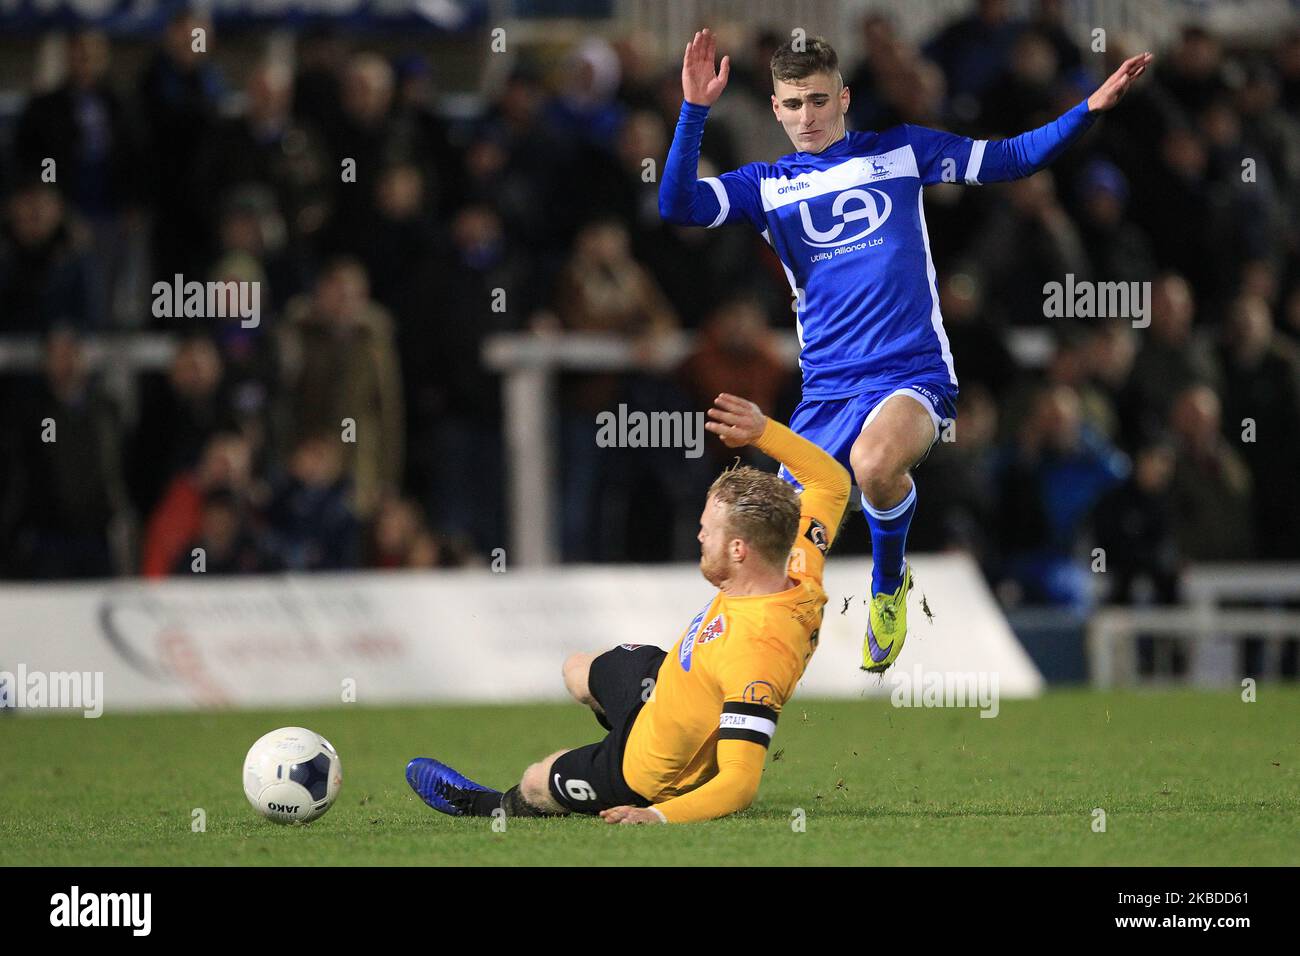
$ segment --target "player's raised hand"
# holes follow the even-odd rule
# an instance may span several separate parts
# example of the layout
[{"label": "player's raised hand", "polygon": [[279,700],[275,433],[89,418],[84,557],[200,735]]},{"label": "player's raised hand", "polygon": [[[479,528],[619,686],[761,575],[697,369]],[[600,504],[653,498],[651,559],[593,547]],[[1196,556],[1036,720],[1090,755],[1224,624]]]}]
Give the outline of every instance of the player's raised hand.
[{"label": "player's raised hand", "polygon": [[1089,111],[1106,111],[1112,109],[1127,92],[1133,82],[1145,72],[1146,68],[1153,60],[1153,54],[1147,52],[1128,58],[1117,69],[1088,99]]},{"label": "player's raised hand", "polygon": [[716,36],[706,28],[695,34],[691,42],[686,46],[682,70],[682,83],[684,99],[693,105],[710,106],[720,97],[728,82],[730,67],[729,56],[723,56],[718,70],[715,74],[714,61],[716,50]]},{"label": "player's raised hand", "polygon": [[766,426],[767,420],[757,405],[745,399],[722,392],[715,398],[714,405],[707,413],[712,420],[705,423],[706,430],[718,435],[729,448],[736,448],[750,444],[761,436]]}]

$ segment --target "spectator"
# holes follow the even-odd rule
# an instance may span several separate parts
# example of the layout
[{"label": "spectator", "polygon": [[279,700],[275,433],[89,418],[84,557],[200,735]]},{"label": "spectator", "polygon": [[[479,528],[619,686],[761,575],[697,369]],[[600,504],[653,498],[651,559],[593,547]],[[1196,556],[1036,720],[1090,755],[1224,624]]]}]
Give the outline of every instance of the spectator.
[{"label": "spectator", "polygon": [[282,438],[286,452],[305,436],[327,432],[338,434],[349,447],[346,468],[352,482],[355,508],[363,520],[372,513],[383,490],[399,486],[404,458],[402,385],[391,314],[370,299],[366,270],[355,259],[341,258],[330,263],[319,277],[311,297],[300,296],[288,304],[278,349],[282,357],[286,430]]},{"label": "spectator", "polygon": [[961,370],[961,385],[963,392],[972,386],[983,386],[996,398],[1003,396],[1016,374],[1016,366],[1000,332],[985,319],[982,286],[977,276],[967,271],[956,271],[944,276],[939,285],[940,305],[954,362]]},{"label": "spectator", "polygon": [[616,51],[604,39],[593,37],[581,42],[568,56],[563,68],[560,93],[549,101],[545,110],[548,124],[564,137],[574,139],[604,151],[612,151],[615,138],[624,118],[624,107],[614,98],[621,81],[619,60]]},{"label": "spectator", "polygon": [[176,575],[199,573],[210,575],[260,574],[280,570],[275,557],[269,553],[249,523],[246,504],[238,493],[229,488],[217,487],[209,491],[202,501],[197,534],[181,551],[171,572]]},{"label": "spectator", "polygon": [[395,108],[395,76],[389,63],[375,53],[361,53],[349,59],[343,78],[341,119],[329,142],[331,176],[338,177],[346,160],[355,163],[355,181],[341,181],[335,178],[335,202],[324,245],[325,254],[364,255],[366,231],[371,219],[374,192],[364,184],[375,183],[382,171],[397,164],[413,163],[423,167],[428,161],[430,153],[416,122],[407,112]]},{"label": "spectator", "polygon": [[[655,339],[678,325],[676,317],[663,294],[645,269],[630,256],[627,229],[615,220],[600,220],[585,227],[578,237],[572,258],[559,278],[555,304],[562,321],[571,330],[611,334],[639,344],[644,360],[652,361]],[[574,559],[591,554],[594,498],[600,479],[600,457],[594,441],[594,415],[603,410],[613,410],[625,383],[615,374],[572,375],[563,382],[561,399],[564,419],[562,445],[567,473],[564,482],[564,554]]]},{"label": "spectator", "polygon": [[972,121],[978,112],[980,99],[1004,71],[1010,59],[1012,46],[1024,25],[1011,18],[1008,0],[978,0],[975,12],[954,22],[944,29],[923,48],[926,56],[936,62],[945,74],[947,87],[952,98],[952,111],[960,120]]},{"label": "spectator", "polygon": [[56,90],[31,98],[18,121],[14,147],[20,173],[29,177],[44,173],[46,160],[54,160],[53,171],[70,204],[87,227],[92,250],[92,297],[108,313],[118,286],[133,264],[129,259],[128,211],[134,213],[141,186],[138,171],[141,158],[137,133],[126,104],[109,85],[110,46],[103,33],[93,30],[78,30],[67,41],[68,76]]},{"label": "spectator", "polygon": [[[212,269],[218,269],[233,255],[253,260],[252,270],[258,272],[263,283],[260,299],[264,309],[279,314],[289,299],[301,292],[308,269],[314,266],[315,251],[302,242],[290,243],[286,223],[271,188],[264,184],[246,183],[229,190],[220,204],[215,229],[218,251]],[[302,212],[303,219],[314,221],[326,215],[324,207]],[[318,224],[303,227],[304,231],[316,231]]]},{"label": "spectator", "polygon": [[918,511],[909,534],[910,547],[919,552],[956,550],[969,554],[985,568],[996,564],[997,539],[994,526],[995,494],[993,469],[995,462],[998,425],[998,410],[994,395],[986,385],[977,382],[962,385],[957,422],[944,424],[941,437],[914,476],[919,496],[925,496],[927,508]]},{"label": "spectator", "polygon": [[287,472],[274,490],[267,508],[268,544],[276,556],[278,564],[291,571],[345,570],[357,567],[359,562],[359,523],[350,506],[347,480],[343,471],[343,447],[335,432],[304,437],[290,455]]},{"label": "spectator", "polygon": [[234,421],[221,390],[223,367],[221,355],[210,337],[195,333],[180,342],[165,376],[148,374],[142,384],[142,408],[132,448],[132,486],[136,505],[144,515],[152,511],[164,491],[179,473],[193,468],[215,434],[233,429]]},{"label": "spectator", "polygon": [[1186,25],[1177,42],[1156,68],[1157,78],[1163,87],[1168,90],[1187,115],[1196,115],[1215,99],[1229,92],[1229,84],[1225,74],[1220,41],[1201,25]]},{"label": "spectator", "polygon": [[1089,565],[1079,558],[1095,507],[1102,497],[1126,478],[1130,467],[1125,455],[1084,424],[1077,394],[1067,386],[1044,387],[1037,395],[1030,414],[1011,447],[1005,449],[995,467],[998,496],[996,525],[1001,533],[1002,577],[1026,603],[1060,605],[1084,614],[1093,604],[1093,583]]},{"label": "spectator", "polygon": [[463,539],[437,533],[428,528],[418,507],[413,501],[395,496],[388,496],[379,504],[372,527],[368,549],[367,566],[381,569],[461,567],[475,562]]},{"label": "spectator", "polygon": [[463,158],[463,133],[439,114],[433,69],[428,58],[422,54],[412,54],[402,58],[395,64],[397,108],[415,128],[414,136],[428,152],[430,162],[423,172],[428,207],[442,216],[449,215],[464,195]]},{"label": "spectator", "polygon": [[1170,423],[1177,442],[1177,455],[1171,490],[1175,514],[1179,554],[1186,561],[1226,561],[1248,559],[1253,551],[1252,490],[1250,473],[1240,454],[1230,445],[1221,432],[1221,404],[1213,389],[1198,383],[1185,388],[1175,397],[1171,411]]},{"label": "spectator", "polygon": [[1159,148],[1158,175],[1147,177],[1136,195],[1133,210],[1135,220],[1151,237],[1158,267],[1188,277],[1201,298],[1211,296],[1225,274],[1218,268],[1221,251],[1211,238],[1230,228],[1218,191],[1209,178],[1209,152],[1204,138],[1193,128],[1175,126],[1163,135]]},{"label": "spectator", "polygon": [[1037,9],[1031,23],[1032,28],[1051,43],[1060,74],[1072,74],[1082,69],[1083,55],[1073,37],[1071,27],[1066,18],[1066,4],[1061,0],[1038,0]]},{"label": "spectator", "polygon": [[210,437],[195,467],[173,477],[159,502],[150,514],[145,530],[141,560],[141,574],[145,577],[162,577],[190,566],[184,561],[188,545],[204,533],[204,506],[208,496],[219,489],[231,491],[242,497],[248,497],[253,482],[250,450],[246,438],[234,432],[220,432]]},{"label": "spectator", "polygon": [[[765,315],[755,300],[735,298],[721,306],[704,325],[691,352],[677,370],[677,375],[693,406],[699,409],[708,408],[719,393],[726,392],[747,397],[764,409],[775,408],[790,374],[779,356],[777,345],[767,328]],[[717,441],[706,445],[717,465],[731,460],[735,454]]]},{"label": "spectator", "polygon": [[975,239],[973,260],[984,276],[990,298],[1003,303],[1001,321],[1016,325],[1041,325],[1045,321],[1043,288],[1049,282],[1064,282],[1067,274],[1083,275],[1087,267],[1083,244],[1077,229],[1059,202],[1051,173],[1046,170],[999,188],[1003,200],[985,220],[982,231]]},{"label": "spectator", "polygon": [[423,529],[423,521],[418,509],[412,501],[391,494],[385,496],[378,504],[373,519],[366,566],[382,569],[393,569],[407,566],[408,560],[417,539]]},{"label": "spectator", "polygon": [[169,277],[177,273],[198,274],[209,252],[207,235],[193,226],[204,221],[204,197],[193,190],[195,167],[201,148],[217,122],[218,106],[225,89],[221,73],[207,54],[215,42],[211,22],[204,16],[183,9],[166,24],[161,44],[139,79],[139,95],[145,123],[145,155],[149,161],[144,180],[152,186],[154,275]]},{"label": "spectator", "polygon": [[1046,380],[1052,385],[1063,385],[1071,389],[1078,398],[1081,417],[1085,425],[1099,436],[1109,441],[1116,440],[1119,430],[1118,416],[1105,389],[1094,381],[1092,362],[1094,355],[1086,330],[1080,325],[1063,323],[1056,331],[1056,349],[1049,361],[1046,371]]},{"label": "spectator", "polygon": [[1292,28],[1285,35],[1276,50],[1275,55],[1281,87],[1282,103],[1292,116],[1300,119],[1300,28]]},{"label": "spectator", "polygon": [[663,122],[655,112],[643,110],[631,113],[627,116],[615,140],[613,153],[590,167],[585,214],[588,219],[603,215],[620,220],[635,237],[658,227],[661,222],[658,210],[658,171],[666,159],[669,142]]},{"label": "spectator", "polygon": [[283,423],[278,420],[275,401],[280,389],[280,362],[274,330],[278,325],[278,314],[261,265],[255,258],[242,253],[231,253],[215,264],[212,277],[233,291],[235,282],[259,288],[258,315],[252,320],[242,318],[233,302],[226,307],[227,318],[214,320],[212,334],[223,368],[219,399],[227,415],[225,423],[237,429],[248,438],[255,457],[260,459],[274,452]]},{"label": "spectator", "polygon": [[5,523],[16,531],[10,559],[10,573],[40,579],[109,577],[124,570],[124,549],[131,515],[124,473],[122,428],[116,409],[103,394],[89,373],[82,344],[71,330],[61,329],[52,332],[45,343],[44,378],[36,392],[11,409],[11,446],[17,455],[10,463],[14,511]]},{"label": "spectator", "polygon": [[67,216],[65,202],[55,187],[33,180],[19,187],[9,199],[3,233],[0,237],[0,331],[43,334],[60,325],[86,331],[101,325],[100,302],[94,297],[93,272],[87,234]]},{"label": "spectator", "polygon": [[1104,159],[1095,159],[1085,167],[1080,187],[1079,232],[1090,266],[1090,275],[1097,282],[1147,282],[1156,270],[1149,240],[1143,231],[1128,218],[1127,211],[1129,188],[1126,177],[1116,166]]},{"label": "spectator", "polygon": [[1139,405],[1138,389],[1131,375],[1137,352],[1137,335],[1130,322],[1121,318],[1092,325],[1087,334],[1087,341],[1089,378],[1093,386],[1100,391],[1115,414],[1118,441],[1126,448],[1141,447],[1142,410]]},{"label": "spectator", "polygon": [[581,203],[555,204],[547,200],[561,188],[569,169],[576,168],[578,145],[564,138],[548,125],[543,112],[544,90],[531,69],[520,66],[508,78],[504,87],[465,150],[462,176],[465,202],[492,206],[500,215],[510,236],[522,247],[532,249],[539,274],[556,273],[563,264],[564,252],[578,228]]},{"label": "spectator", "polygon": [[[731,56],[731,74],[726,95],[711,108],[701,143],[701,153],[722,170],[734,168],[723,164],[727,151],[743,144],[745,156],[736,161],[772,161],[791,152],[791,144],[782,127],[774,118],[771,107],[773,87],[770,65],[771,56],[785,39],[771,29],[759,29],[746,43],[737,45],[736,54]],[[675,128],[681,105],[680,79],[675,69],[668,68],[661,74],[655,102],[667,129]],[[861,91],[854,86],[851,106],[857,103]],[[864,128],[854,123],[852,128]]]},{"label": "spectator", "polygon": [[1139,428],[1149,436],[1162,432],[1173,397],[1193,384],[1204,383],[1217,388],[1221,375],[1211,345],[1192,328],[1196,305],[1191,285],[1181,275],[1166,273],[1153,282],[1150,303],[1150,326],[1140,336],[1142,344],[1134,360],[1131,378],[1136,390],[1136,405],[1143,410]]},{"label": "spectator", "polygon": [[195,160],[194,187],[216,203],[205,210],[204,231],[211,232],[216,226],[216,211],[239,196],[240,188],[261,187],[270,201],[270,209],[287,231],[284,241],[292,245],[314,245],[328,210],[331,184],[337,180],[339,167],[331,165],[318,131],[292,117],[293,76],[283,63],[265,62],[252,68],[245,85],[246,107],[241,115],[219,121],[207,136]]},{"label": "spectator", "polygon": [[1054,119],[1059,113],[1055,108],[1054,92],[1059,70],[1056,50],[1050,40],[1035,28],[1027,28],[1019,33],[1012,46],[1007,68],[982,97],[983,108],[978,123],[986,132],[1008,136],[1041,126]]},{"label": "spectator", "polygon": [[1179,562],[1175,519],[1171,488],[1175,465],[1175,453],[1172,445],[1164,441],[1156,441],[1143,447],[1136,453],[1133,471],[1126,482],[1104,498],[1098,506],[1096,522],[1096,542],[1105,555],[1105,582],[1110,585],[1105,599],[1113,604],[1148,603],[1171,604],[1177,600]]},{"label": "spectator", "polygon": [[1300,510],[1296,506],[1296,480],[1300,473],[1300,446],[1294,439],[1296,423],[1300,420],[1300,361],[1295,347],[1275,334],[1269,305],[1260,298],[1241,297],[1230,308],[1220,351],[1224,374],[1222,398],[1224,438],[1240,453],[1251,474],[1253,493],[1253,524],[1256,557],[1278,561],[1300,559]]},{"label": "spectator", "polygon": [[526,254],[506,231],[499,215],[489,206],[474,204],[463,207],[452,220],[452,248],[426,266],[401,316],[400,336],[404,381],[409,379],[410,434],[417,436],[412,445],[411,482],[438,529],[469,540],[483,554],[503,543],[504,468],[500,377],[479,359],[489,335],[521,330],[537,306],[535,283],[539,281]]},{"label": "spectator", "polygon": [[373,208],[366,230],[367,241],[361,259],[369,277],[374,298],[387,309],[399,315],[413,307],[427,308],[428,302],[410,303],[404,300],[414,284],[411,280],[414,274],[428,268],[437,251],[437,229],[431,215],[431,201],[428,195],[425,174],[414,163],[400,162],[381,170],[377,178]]}]

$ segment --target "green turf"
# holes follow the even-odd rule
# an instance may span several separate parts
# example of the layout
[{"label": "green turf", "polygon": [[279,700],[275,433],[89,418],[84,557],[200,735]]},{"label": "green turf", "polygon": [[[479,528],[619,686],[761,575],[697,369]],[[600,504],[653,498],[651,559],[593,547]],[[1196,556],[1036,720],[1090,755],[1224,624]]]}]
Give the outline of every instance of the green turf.
[{"label": "green turf", "polygon": [[[97,720],[31,715],[0,719],[0,845],[7,864],[513,864],[859,864],[1296,865],[1300,859],[1300,689],[1262,686],[1255,703],[1243,703],[1237,692],[1052,693],[1034,702],[1003,702],[999,717],[982,720],[974,710],[892,708],[888,701],[794,701],[783,716],[756,805],[736,818],[689,826],[613,827],[593,819],[517,820],[495,833],[489,820],[449,819],[427,808],[407,790],[402,769],[411,755],[436,755],[483,782],[504,787],[532,760],[553,750],[593,741],[600,731],[591,716],[576,705],[346,709],[304,712],[106,716]],[[326,816],[309,826],[283,827],[258,819],[244,800],[240,780],[244,751],[261,733],[284,724],[303,724],[332,739],[345,767],[342,796]],[[191,832],[192,809],[206,810],[206,832]],[[1106,810],[1106,833],[1092,832],[1093,808]],[[797,808],[806,812],[806,832],[791,827]]]}]

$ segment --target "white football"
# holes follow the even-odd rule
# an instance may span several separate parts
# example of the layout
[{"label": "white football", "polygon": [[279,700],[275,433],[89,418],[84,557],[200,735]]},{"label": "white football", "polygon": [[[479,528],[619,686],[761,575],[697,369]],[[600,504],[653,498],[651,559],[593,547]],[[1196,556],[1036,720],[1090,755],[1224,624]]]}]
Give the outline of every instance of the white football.
[{"label": "white football", "polygon": [[252,807],[265,818],[278,823],[308,822],[322,816],[337,798],[342,782],[341,762],[333,746],[324,738],[310,730],[299,727],[284,727],[268,733],[256,741],[248,752],[244,765],[244,791]]}]

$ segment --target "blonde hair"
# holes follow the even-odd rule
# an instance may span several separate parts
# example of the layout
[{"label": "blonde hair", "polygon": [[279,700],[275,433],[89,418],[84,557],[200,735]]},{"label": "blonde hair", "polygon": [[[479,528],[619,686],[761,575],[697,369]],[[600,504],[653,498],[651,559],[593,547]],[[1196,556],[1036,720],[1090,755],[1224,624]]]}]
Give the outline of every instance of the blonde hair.
[{"label": "blonde hair", "polygon": [[708,494],[727,507],[726,532],[728,539],[741,538],[757,551],[762,558],[774,567],[784,567],[798,532],[800,517],[800,498],[792,485],[773,474],[748,466],[738,466],[725,471],[713,482]]}]

